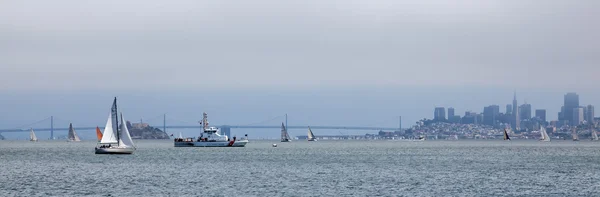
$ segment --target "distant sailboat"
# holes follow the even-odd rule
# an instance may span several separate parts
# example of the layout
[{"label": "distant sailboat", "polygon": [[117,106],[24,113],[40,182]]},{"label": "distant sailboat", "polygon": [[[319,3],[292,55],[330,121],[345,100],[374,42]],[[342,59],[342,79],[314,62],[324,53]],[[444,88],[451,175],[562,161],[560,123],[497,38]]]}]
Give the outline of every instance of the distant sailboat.
[{"label": "distant sailboat", "polygon": [[98,126],[96,129],[96,132],[98,141],[102,141],[101,140],[103,136],[103,135],[100,129],[99,128]]},{"label": "distant sailboat", "polygon": [[594,141],[598,141],[598,139],[599,141],[598,136],[595,129],[595,125],[591,125],[591,126],[590,130],[592,139],[590,140]]},{"label": "distant sailboat", "polygon": [[180,131],[179,134],[179,139],[183,139],[182,133]]},{"label": "distant sailboat", "polygon": [[504,129],[504,140],[506,140],[510,141],[511,140],[506,129]]},{"label": "distant sailboat", "polygon": [[577,132],[577,128],[576,127],[572,129],[572,137],[573,141],[579,141]]},{"label": "distant sailboat", "polygon": [[[117,102],[116,98],[115,98],[110,112],[108,118],[101,141],[95,149],[95,154],[132,154],[136,149],[134,145],[123,117],[121,113],[120,119],[121,123],[119,126],[119,120],[117,108]],[[115,123],[112,123],[114,119]]]},{"label": "distant sailboat", "polygon": [[317,140],[312,131],[309,126],[308,129],[308,136],[307,134],[308,141],[317,141]]},{"label": "distant sailboat", "polygon": [[282,123],[281,128],[281,142],[291,142],[291,140],[286,128],[284,124],[285,123]]},{"label": "distant sailboat", "polygon": [[68,141],[71,142],[77,142],[81,141],[79,137],[77,135],[74,129],[73,128],[72,123],[70,123],[69,128],[68,137]]},{"label": "distant sailboat", "polygon": [[545,127],[542,126],[540,129],[541,137],[540,141],[549,142],[550,140],[550,138],[546,131]]},{"label": "distant sailboat", "polygon": [[37,142],[38,140],[32,128],[30,131],[30,141],[32,141]]}]

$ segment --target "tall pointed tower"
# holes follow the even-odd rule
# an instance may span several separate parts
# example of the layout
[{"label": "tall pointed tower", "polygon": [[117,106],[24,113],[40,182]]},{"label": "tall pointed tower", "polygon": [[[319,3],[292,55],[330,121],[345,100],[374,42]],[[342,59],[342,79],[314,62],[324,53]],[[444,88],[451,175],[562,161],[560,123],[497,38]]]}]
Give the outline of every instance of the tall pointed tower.
[{"label": "tall pointed tower", "polygon": [[512,129],[516,131],[520,130],[520,120],[519,113],[520,113],[517,101],[516,91],[515,90],[512,106],[513,107],[512,114]]}]

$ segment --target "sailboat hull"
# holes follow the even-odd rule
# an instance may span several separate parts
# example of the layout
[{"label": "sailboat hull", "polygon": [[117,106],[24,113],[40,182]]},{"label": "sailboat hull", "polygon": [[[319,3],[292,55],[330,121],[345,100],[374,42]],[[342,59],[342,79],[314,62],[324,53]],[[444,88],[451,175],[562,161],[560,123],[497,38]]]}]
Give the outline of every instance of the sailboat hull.
[{"label": "sailboat hull", "polygon": [[291,142],[291,140],[287,139],[283,139],[285,140],[281,140],[281,142]]},{"label": "sailboat hull", "polygon": [[119,147],[115,147],[113,148],[96,148],[95,150],[95,154],[132,154],[135,150],[135,148],[131,147],[122,147],[124,148]]}]

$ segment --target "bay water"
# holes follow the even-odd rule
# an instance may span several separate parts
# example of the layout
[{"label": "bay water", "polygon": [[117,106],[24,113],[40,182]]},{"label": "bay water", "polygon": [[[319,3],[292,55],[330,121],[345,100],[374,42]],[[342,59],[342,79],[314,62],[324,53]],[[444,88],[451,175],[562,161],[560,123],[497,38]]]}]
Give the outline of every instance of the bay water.
[{"label": "bay water", "polygon": [[[136,140],[137,151],[131,155],[94,155],[95,141],[72,142],[58,141],[0,141],[0,196],[600,196],[600,142],[584,141],[563,141],[541,142],[532,140],[496,141],[489,140],[429,141],[418,142],[400,141],[322,141],[315,142],[297,141],[286,143],[275,141],[253,141],[243,148],[174,148],[172,140]],[[278,146],[272,147],[275,142]]]}]

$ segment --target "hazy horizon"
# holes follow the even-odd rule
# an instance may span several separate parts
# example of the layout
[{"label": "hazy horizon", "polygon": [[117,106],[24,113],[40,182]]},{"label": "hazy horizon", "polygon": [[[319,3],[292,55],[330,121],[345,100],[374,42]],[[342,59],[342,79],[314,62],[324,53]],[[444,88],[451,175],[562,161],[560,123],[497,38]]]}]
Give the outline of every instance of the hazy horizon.
[{"label": "hazy horizon", "polygon": [[[290,117],[290,125],[345,125],[356,126],[367,125],[391,127],[398,127],[398,116],[403,116],[403,126],[408,127],[421,118],[433,118],[434,107],[454,107],[457,115],[463,115],[465,111],[482,112],[484,107],[490,105],[499,105],[501,112],[505,112],[505,106],[512,103],[513,90],[504,88],[380,88],[326,88],[310,90],[293,90],[289,89],[271,90],[246,89],[242,90],[210,90],[205,93],[198,91],[116,91],[112,92],[102,91],[50,92],[6,93],[0,94],[0,109],[8,113],[1,113],[2,128],[9,128],[30,123],[53,115],[63,120],[91,126],[103,123],[109,111],[113,96],[118,96],[120,109],[127,119],[136,121],[141,118],[148,119],[152,118],[162,126],[162,114],[166,113],[177,120],[194,124],[200,119],[203,111],[208,113],[213,124],[249,124],[263,121],[286,114]],[[517,91],[519,105],[528,102],[534,109],[546,109],[548,120],[555,120],[562,104],[565,92],[555,92],[543,89],[532,89],[525,92]],[[589,94],[594,91],[579,91],[581,105],[591,104],[599,107],[599,95]]]}]

